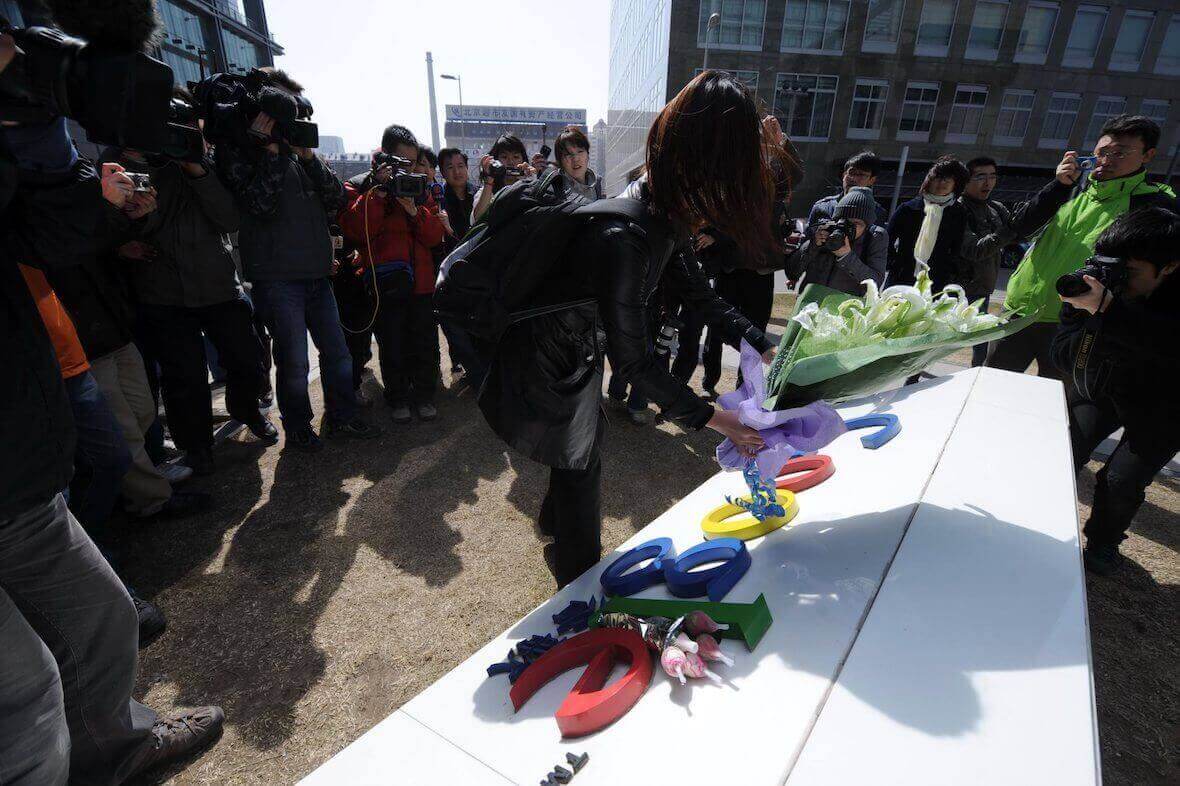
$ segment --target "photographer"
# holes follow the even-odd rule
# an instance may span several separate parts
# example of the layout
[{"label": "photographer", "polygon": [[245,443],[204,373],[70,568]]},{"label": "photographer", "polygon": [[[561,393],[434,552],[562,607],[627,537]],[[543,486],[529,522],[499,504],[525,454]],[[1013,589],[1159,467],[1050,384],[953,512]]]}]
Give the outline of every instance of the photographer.
[{"label": "photographer", "polygon": [[[309,453],[322,449],[322,441],[311,425],[312,411],[308,391],[308,332],[319,351],[321,383],[325,400],[323,431],[328,438],[371,439],[381,432],[358,417],[352,378],[352,363],[329,280],[333,261],[332,242],[329,233],[329,217],[340,208],[344,187],[329,167],[309,149],[293,147],[275,135],[279,124],[265,111],[259,111],[250,122],[250,136],[259,140],[253,145],[217,143],[216,166],[222,180],[237,199],[240,211],[239,246],[245,277],[253,283],[252,298],[274,342],[279,409],[289,445]],[[282,71],[268,68],[259,70],[267,81],[260,104],[277,106],[290,117],[295,117],[295,98],[302,95],[302,88]]]},{"label": "photographer", "polygon": [[[1076,270],[1077,265],[1091,254],[1094,240],[1119,215],[1142,207],[1159,206],[1176,212],[1180,210],[1174,192],[1166,185],[1146,182],[1146,167],[1155,156],[1160,137],[1160,126],[1145,116],[1120,115],[1105,122],[1091,159],[1079,159],[1075,151],[1067,151],[1057,170],[1057,179],[1032,198],[1036,209],[1052,217],[1008,282],[1005,308],[1022,315],[1037,314],[1037,322],[991,345],[985,366],[1023,373],[1035,358],[1040,377],[1060,378],[1049,352],[1060,313],[1060,303],[1052,283],[1061,275]],[[1075,190],[1083,172],[1082,163],[1093,168],[1082,189]]]},{"label": "photographer", "polygon": [[[394,423],[407,424],[413,420],[412,405],[421,421],[432,421],[438,416],[434,401],[439,381],[439,342],[432,301],[436,272],[432,250],[443,241],[444,229],[424,175],[408,171],[419,157],[420,147],[412,133],[403,126],[392,125],[384,130],[380,152],[375,157],[373,171],[353,178],[345,187],[345,199],[338,220],[346,241],[360,252],[358,260],[376,307],[373,329],[377,339],[386,401]],[[396,196],[402,183],[416,183],[420,188],[420,197]]]},{"label": "photographer", "polygon": [[469,178],[468,158],[459,148],[443,148],[438,155],[439,165],[444,182],[442,206],[448,216],[451,229],[446,245],[452,250],[467,233],[470,228],[477,190]]},{"label": "photographer", "polygon": [[279,434],[259,409],[258,400],[262,394],[264,368],[250,304],[242,298],[226,234],[237,231],[240,219],[232,196],[213,172],[211,162],[158,161],[153,166],[139,151],[125,150],[116,161],[129,169],[148,172],[156,189],[157,209],[146,218],[134,242],[122,246],[119,255],[132,261],[126,267],[137,301],[143,341],[160,366],[162,395],[171,434],[177,447],[186,452],[185,463],[201,476],[214,472],[212,410],[202,334],[209,336],[226,376],[226,405],[230,415],[266,444],[274,444]]},{"label": "photographer", "polygon": [[881,285],[885,278],[888,255],[888,238],[884,229],[874,223],[876,215],[876,204],[870,188],[855,186],[837,202],[832,220],[822,220],[816,226],[813,239],[805,242],[785,260],[788,279],[797,281],[802,277],[805,284],[815,283],[858,296],[865,293],[864,281],[870,279]]},{"label": "photographer", "polygon": [[1180,449],[1180,425],[1171,394],[1180,387],[1180,283],[1180,216],[1161,208],[1144,208],[1121,215],[1099,236],[1094,247],[1098,265],[1062,277],[1057,290],[1085,290],[1076,296],[1059,295],[1063,303],[1060,328],[1052,343],[1052,357],[1067,384],[1070,430],[1075,470],[1080,471],[1100,443],[1121,426],[1124,435],[1097,476],[1091,514],[1083,529],[1087,539],[1084,555],[1087,568],[1105,576],[1117,568],[1120,560],[1119,547],[1153,479]]},{"label": "photographer", "polygon": [[536,172],[527,162],[528,154],[523,142],[516,136],[510,133],[501,135],[494,144],[489,155],[485,155],[480,162],[481,179],[482,185],[476,195],[471,220],[473,224],[478,221],[491,203],[493,196],[502,188],[526,177],[535,176]]},{"label": "photographer", "polygon": [[[816,201],[809,212],[806,232],[808,239],[813,238],[816,229],[820,223],[835,218],[836,209],[840,199],[855,187],[866,187],[871,190],[876,183],[882,167],[882,163],[879,157],[871,151],[866,150],[858,153],[846,160],[842,173],[842,193],[826,196]],[[882,227],[886,226],[888,215],[886,209],[874,200],[874,216],[870,223]]]}]

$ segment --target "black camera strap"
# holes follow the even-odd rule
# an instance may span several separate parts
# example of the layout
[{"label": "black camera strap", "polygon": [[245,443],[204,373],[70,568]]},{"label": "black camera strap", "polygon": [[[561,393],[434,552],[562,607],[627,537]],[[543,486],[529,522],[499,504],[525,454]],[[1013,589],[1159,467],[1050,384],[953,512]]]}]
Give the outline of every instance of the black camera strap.
[{"label": "black camera strap", "polygon": [[[1112,296],[1109,289],[1104,289],[1103,295],[1095,315],[1087,318],[1081,342],[1071,371],[1071,375],[1075,390],[1079,392],[1087,399],[1092,401],[1096,398],[1095,393],[1090,384],[1091,379],[1090,366],[1093,356],[1093,352],[1099,341],[1103,326],[1102,311],[1108,296]],[[1101,373],[1101,369],[1097,369],[1096,374]],[[1103,387],[1100,380],[1099,388]],[[1081,378],[1079,382],[1079,371]]]}]

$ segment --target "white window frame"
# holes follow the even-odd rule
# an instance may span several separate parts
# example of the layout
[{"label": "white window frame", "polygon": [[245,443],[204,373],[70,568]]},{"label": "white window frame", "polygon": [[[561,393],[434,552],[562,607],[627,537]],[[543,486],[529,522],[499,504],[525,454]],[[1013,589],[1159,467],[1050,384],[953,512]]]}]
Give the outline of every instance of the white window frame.
[{"label": "white window frame", "polygon": [[1164,64],[1163,57],[1168,38],[1174,29],[1176,41],[1172,50],[1180,49],[1180,12],[1174,12],[1164,33],[1163,41],[1156,59],[1153,70],[1154,74],[1180,75],[1180,55],[1173,54],[1174,64]]},{"label": "white window frame", "polygon": [[[1000,106],[997,115],[997,119],[992,139],[993,144],[999,146],[1022,146],[1032,124],[1033,112],[1035,108],[1036,91],[1025,89],[1005,89],[1001,96]],[[1001,135],[999,131],[999,118],[1006,111],[1027,111],[1027,118],[1025,124],[1024,134],[1020,136]],[[1009,96],[1018,97],[1032,97],[1032,103],[1027,110],[1006,107],[1005,103]]]},{"label": "white window frame", "polygon": [[893,54],[897,52],[901,36],[901,29],[904,23],[905,5],[905,0],[896,0],[900,6],[898,14],[898,22],[894,42],[871,41],[867,38],[868,28],[868,8],[873,0],[866,0],[866,20],[862,38],[861,51],[874,53]]},{"label": "white window frame", "polygon": [[[885,114],[888,104],[890,85],[888,80],[872,78],[857,78],[855,81],[848,122],[846,129],[846,139],[876,140],[880,138],[885,119]],[[879,87],[885,89],[881,99],[872,98],[859,100],[875,105],[879,105],[879,125],[875,128],[853,128],[851,124],[858,100],[856,93],[858,88],[862,85],[872,87]]]},{"label": "white window frame", "polygon": [[[973,12],[964,53],[964,60],[989,61],[996,61],[1003,42],[1003,38],[1008,15],[1011,10],[1011,3],[1007,0],[977,0]],[[970,42],[972,33],[976,27],[975,20],[980,11],[983,2],[994,5],[1004,5],[1004,12],[999,25],[999,38],[994,49],[973,48]]]},{"label": "white window frame", "polygon": [[[973,144],[977,141],[990,93],[988,86],[983,84],[958,84],[956,85],[944,140],[947,144]],[[954,118],[957,107],[979,110],[979,122],[974,133],[952,133],[950,129],[950,123]],[[966,91],[974,94],[982,92],[985,102],[981,105],[971,103],[962,105],[958,101],[960,91]]]},{"label": "white window frame", "polygon": [[[831,94],[832,98],[830,114],[828,120],[828,131],[826,136],[793,135],[790,128],[784,126],[784,130],[793,141],[810,142],[819,142],[828,141],[832,133],[835,109],[838,97],[839,85],[839,76],[835,74],[816,74],[792,72],[777,72],[775,76],[773,103],[774,114],[785,120],[789,120],[787,111],[780,112],[778,104],[779,87],[785,78],[796,77],[812,77],[816,79],[817,85],[812,91]],[[818,82],[822,79],[830,79],[834,81],[832,87],[818,88]],[[814,118],[814,97],[812,103],[812,109],[809,119]],[[812,123],[808,122],[809,135]]]},{"label": "white window frame", "polygon": [[[1078,5],[1072,22],[1069,35],[1066,42],[1066,48],[1062,58],[1062,66],[1068,68],[1081,68],[1088,69],[1093,68],[1098,51],[1101,47],[1101,41],[1110,18],[1110,6],[1092,5]],[[1102,23],[1098,30],[1097,42],[1093,53],[1086,58],[1082,58],[1071,60],[1069,56],[1069,45],[1075,33],[1078,16],[1085,11],[1101,11],[1103,15]]]},{"label": "white window frame", "polygon": [[[1038,138],[1037,147],[1061,150],[1067,146],[1077,123],[1077,118],[1080,113],[1082,94],[1064,91],[1055,91],[1050,94],[1050,99],[1043,114],[1040,133]],[[1077,104],[1067,135],[1063,138],[1044,138],[1045,125],[1048,121],[1052,100],[1062,98],[1075,100]]]},{"label": "white window frame", "polygon": [[1094,129],[1094,136],[1091,135],[1091,128],[1094,127],[1094,121],[1098,114],[1098,107],[1101,102],[1117,101],[1121,101],[1121,107],[1118,112],[1112,114],[1108,113],[1101,115],[1107,119],[1126,113],[1127,101],[1126,96],[1112,95],[1099,95],[1096,99],[1091,111],[1083,137],[1082,144],[1091,147],[1097,142],[1101,135],[1101,125]]},{"label": "white window frame", "polygon": [[[1013,61],[1019,63],[1042,65],[1047,62],[1049,52],[1052,47],[1052,43],[1061,14],[1060,4],[1056,2],[1043,2],[1039,0],[1033,0],[1028,4],[1018,37],[1017,46]],[[1028,13],[1032,8],[1045,8],[1052,9],[1054,13],[1053,22],[1050,29],[1049,40],[1044,52],[1036,54],[1021,54],[1020,49],[1020,39],[1024,34]]]},{"label": "white window frame", "polygon": [[952,9],[949,32],[946,45],[937,45],[921,44],[920,39],[923,16],[927,8],[928,0],[924,0],[915,35],[915,42],[914,55],[944,58],[948,56],[950,42],[953,38],[959,0],[952,0]]},{"label": "white window frame", "polygon": [[[1156,15],[1154,11],[1138,9],[1128,9],[1120,21],[1120,27],[1115,39],[1108,65],[1108,70],[1122,72],[1138,72],[1142,66],[1143,60],[1155,21]],[[1134,63],[1119,63],[1114,60],[1119,40],[1122,36],[1128,18],[1148,19],[1148,25],[1140,46],[1138,58]]]},{"label": "white window frame", "polygon": [[[1162,130],[1160,144],[1160,153],[1169,156],[1175,155],[1177,150],[1177,144],[1168,144],[1169,134],[1174,139],[1177,135],[1174,125],[1169,127],[1167,120],[1171,112],[1171,99],[1159,99],[1145,98],[1141,100],[1138,113],[1155,120],[1160,126]],[[1145,106],[1150,103],[1157,103],[1166,105],[1162,115],[1149,114]]]},{"label": "white window frame", "polygon": [[[933,127],[939,99],[941,95],[941,82],[907,81],[903,90],[901,111],[898,122],[897,140],[911,142],[928,142]],[[900,126],[904,119],[905,107],[908,102],[906,96],[910,89],[935,90],[934,102],[915,102],[920,106],[931,106],[930,122],[931,127],[928,131],[904,130]]]},{"label": "white window frame", "polygon": [[[824,36],[826,39],[827,27],[827,20],[832,2],[843,2],[846,7],[844,24],[840,37],[840,49],[811,49],[803,46],[797,47],[786,46],[782,41],[786,33],[786,8],[793,3],[802,3],[806,6],[810,0],[787,0],[784,4],[784,16],[782,33],[780,35],[780,52],[787,53],[802,53],[832,55],[843,55],[847,35],[848,21],[854,4],[853,0],[825,0]],[[806,14],[803,29],[806,30]]]},{"label": "white window frame", "polygon": [[[754,2],[763,2],[763,16],[757,44],[741,44],[742,33],[746,25],[744,18],[744,6],[743,10],[743,19],[739,33],[739,44],[727,44],[720,41],[720,26],[711,34],[717,39],[708,44],[708,50],[713,51],[761,51],[765,36],[767,17],[767,7],[771,0],[750,0]],[[723,7],[726,0],[700,0],[700,7],[697,24],[698,29],[697,48],[702,50],[706,48],[705,39],[701,37],[700,24],[700,14],[708,12],[709,14],[713,13],[713,3],[717,4],[717,12],[722,14],[724,20]],[[705,35],[710,35],[706,25]]]}]

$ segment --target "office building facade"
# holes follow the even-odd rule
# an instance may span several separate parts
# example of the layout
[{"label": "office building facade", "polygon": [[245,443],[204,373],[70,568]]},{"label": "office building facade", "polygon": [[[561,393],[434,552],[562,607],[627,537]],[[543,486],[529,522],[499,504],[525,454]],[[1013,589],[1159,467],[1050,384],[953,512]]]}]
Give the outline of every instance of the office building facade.
[{"label": "office building facade", "polygon": [[274,57],[283,53],[281,46],[275,41],[269,29],[263,0],[156,0],[163,26],[163,33],[159,56],[173,69],[175,81],[179,85],[195,82],[210,74],[220,72],[244,74],[254,67],[274,65]]},{"label": "office building facade", "polygon": [[586,132],[586,109],[468,105],[463,106],[447,104],[445,130],[446,146],[459,148],[467,153],[471,166],[475,168],[482,156],[488,153],[498,137],[506,133],[513,133],[522,140],[531,158],[543,144],[552,148],[557,135],[567,126],[573,125]]},{"label": "office building facade", "polygon": [[842,160],[862,149],[872,149],[889,163],[878,189],[888,199],[903,150],[908,162],[901,197],[912,196],[928,164],[943,153],[965,158],[983,154],[996,158],[1011,176],[1012,197],[1050,176],[1065,149],[1090,150],[1105,119],[1126,111],[1150,116],[1162,125],[1165,134],[1151,172],[1163,178],[1173,163],[1180,121],[1180,9],[1173,0],[1103,1],[1037,0],[614,0],[612,7],[607,187],[612,194],[624,186],[643,162],[643,141],[654,114],[706,64],[729,71],[746,83],[767,111],[774,112],[799,148],[807,174],[794,193],[793,212],[800,213],[815,198],[838,190]]}]

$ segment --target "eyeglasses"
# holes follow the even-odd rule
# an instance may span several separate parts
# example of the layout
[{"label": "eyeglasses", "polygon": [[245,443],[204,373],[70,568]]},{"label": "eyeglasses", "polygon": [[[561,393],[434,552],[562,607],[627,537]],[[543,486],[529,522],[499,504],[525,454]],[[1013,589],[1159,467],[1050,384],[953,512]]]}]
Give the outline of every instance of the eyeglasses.
[{"label": "eyeglasses", "polygon": [[995,173],[987,174],[989,173],[982,173],[971,176],[970,181],[973,182],[998,182],[999,176]]},{"label": "eyeglasses", "polygon": [[1104,148],[1094,152],[1094,157],[1098,159],[1108,159],[1121,161],[1133,154],[1141,154],[1146,151],[1123,148]]}]

